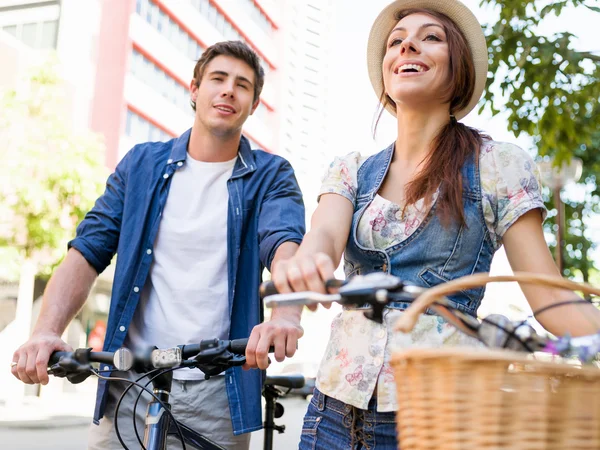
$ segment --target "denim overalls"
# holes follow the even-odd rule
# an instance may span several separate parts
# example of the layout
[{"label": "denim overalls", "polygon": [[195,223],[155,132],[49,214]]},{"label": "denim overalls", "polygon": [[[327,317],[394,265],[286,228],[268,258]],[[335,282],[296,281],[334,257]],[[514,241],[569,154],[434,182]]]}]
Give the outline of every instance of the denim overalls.
[{"label": "denim overalls", "polygon": [[[409,283],[425,287],[430,287],[459,277],[477,272],[488,272],[495,251],[483,214],[481,188],[477,155],[473,154],[462,167],[463,185],[463,203],[466,226],[451,222],[445,226],[436,213],[435,204],[419,228],[405,240],[389,248],[380,250],[365,248],[357,242],[357,228],[363,214],[379,190],[389,169],[394,150],[394,143],[386,149],[367,159],[358,170],[357,178],[358,186],[350,234],[345,251],[345,273],[347,277],[379,271],[390,273]],[[377,398],[370,399],[368,410],[361,410],[316,391],[305,418],[300,449],[352,448],[369,449],[397,449],[394,413],[377,413]],[[484,287],[459,292],[449,297],[455,307],[475,316],[484,294]],[[410,303],[398,302],[389,306],[395,309],[406,309]]]}]

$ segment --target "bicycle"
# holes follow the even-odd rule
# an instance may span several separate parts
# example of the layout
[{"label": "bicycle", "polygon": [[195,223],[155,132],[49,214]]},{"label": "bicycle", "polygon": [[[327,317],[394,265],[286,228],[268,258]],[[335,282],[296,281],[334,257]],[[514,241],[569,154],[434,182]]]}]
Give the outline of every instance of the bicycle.
[{"label": "bicycle", "polygon": [[[330,279],[325,282],[326,291],[337,290],[337,292],[324,294],[309,291],[279,294],[271,280],[261,285],[260,292],[266,307],[293,305],[304,305],[309,306],[336,303],[346,307],[361,307],[366,318],[382,324],[384,310],[388,304],[395,302],[412,304],[396,328],[399,331],[410,331],[421,314],[429,311],[440,316],[461,331],[478,339],[489,347],[510,349],[532,353],[546,348],[553,339],[539,335],[527,320],[512,322],[504,316],[497,314],[492,314],[482,320],[470,315],[455,307],[444,294],[479,286],[485,282],[520,281],[576,290],[586,287],[589,293],[600,296],[600,289],[567,280],[542,275],[517,273],[513,276],[490,276],[486,274],[475,274],[430,288],[422,287],[406,283],[398,277],[380,272],[365,275],[359,275],[346,280]],[[589,303],[589,300],[577,299],[558,303],[534,312],[533,317],[551,308],[573,303]]]},{"label": "bicycle", "polygon": [[[206,379],[221,373],[230,367],[240,366],[245,363],[245,352],[248,339],[226,340],[213,339],[166,349],[152,349],[140,354],[135,354],[126,348],[121,348],[114,352],[92,352],[90,348],[78,349],[72,352],[54,352],[49,361],[48,373],[57,377],[64,377],[73,384],[81,383],[91,375],[110,381],[123,381],[129,384],[118,401],[115,412],[115,430],[120,443],[124,449],[128,448],[122,438],[118,425],[118,414],[119,408],[128,391],[135,385],[141,389],[134,406],[134,413],[143,392],[148,393],[153,397],[147,408],[143,441],[138,431],[133,413],[134,430],[141,448],[147,450],[159,450],[166,449],[167,435],[178,435],[184,449],[189,445],[200,450],[224,450],[221,446],[175,419],[170,409],[169,399],[174,370],[186,367],[195,367],[203,371]],[[263,395],[266,401],[266,412],[264,426],[264,450],[273,450],[273,430],[283,433],[286,427],[274,424],[274,418],[280,418],[283,414],[283,406],[276,401],[283,393],[278,387],[291,389],[302,387],[305,379],[302,375],[284,376],[267,377],[263,386]],[[92,368],[92,363],[113,364],[116,371],[128,371],[133,370],[144,375],[134,381],[104,375],[109,371]],[[147,376],[149,380],[145,385],[139,384]],[[152,391],[147,387],[150,383],[154,386]]]},{"label": "bicycle", "polygon": [[[514,281],[538,284],[600,296],[600,289],[585,284],[543,275],[520,273],[510,276],[471,275],[430,288],[409,285],[393,275],[373,273],[344,281],[330,280],[326,283],[327,292],[334,287],[339,289],[337,293],[300,292],[276,295],[273,284],[264,284],[261,288],[265,306],[304,305],[338,303],[346,307],[361,308],[367,318],[382,323],[386,306],[392,302],[400,302],[406,305],[404,313],[396,320],[394,330],[411,332],[420,315],[427,311],[437,314],[465,333],[476,338],[492,350],[484,351],[467,347],[398,349],[393,353],[391,361],[395,378],[403,381],[396,384],[398,407],[396,416],[399,439],[403,450],[491,449],[510,448],[515,450],[576,448],[594,450],[600,448],[600,374],[597,364],[600,353],[600,333],[572,339],[568,336],[556,338],[539,334],[526,320],[512,322],[502,315],[491,315],[480,320],[457,309],[445,295],[497,281]],[[576,298],[551,305],[534,312],[534,316],[548,309],[572,303],[591,303],[587,300]]]}]

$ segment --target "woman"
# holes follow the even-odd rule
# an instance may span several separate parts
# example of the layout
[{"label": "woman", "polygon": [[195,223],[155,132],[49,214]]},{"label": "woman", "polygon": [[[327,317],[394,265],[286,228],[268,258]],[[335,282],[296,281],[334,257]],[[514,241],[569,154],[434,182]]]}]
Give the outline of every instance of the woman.
[{"label": "woman", "polygon": [[[280,292],[310,290],[324,292],[324,280],[331,277],[344,252],[346,276],[377,271],[389,272],[409,282],[427,287],[471,273],[488,271],[493,254],[503,243],[513,270],[559,275],[545,242],[541,226],[545,213],[535,164],[526,152],[513,145],[496,142],[457,121],[473,109],[483,92],[487,73],[487,47],[481,27],[472,13],[458,0],[397,0],[382,11],[371,29],[368,46],[369,76],[383,107],[397,118],[398,137],[390,147],[367,159],[355,152],[333,161],[322,183],[319,205],[312,218],[312,224],[295,257],[274,267],[273,281]],[[390,347],[416,345],[478,345],[436,316],[422,316],[411,335],[392,334],[391,327],[406,304],[391,305],[382,326],[365,318],[360,310],[345,310],[333,320],[331,337],[318,375],[315,392],[305,418],[300,449],[368,448],[397,449],[394,413],[396,406],[394,381],[389,363]],[[572,305],[544,312],[538,318],[552,334],[593,334],[600,328],[600,312],[590,305]],[[532,286],[522,286],[533,311],[573,296],[573,293]],[[484,289],[472,289],[450,297],[456,307],[475,316]]]}]

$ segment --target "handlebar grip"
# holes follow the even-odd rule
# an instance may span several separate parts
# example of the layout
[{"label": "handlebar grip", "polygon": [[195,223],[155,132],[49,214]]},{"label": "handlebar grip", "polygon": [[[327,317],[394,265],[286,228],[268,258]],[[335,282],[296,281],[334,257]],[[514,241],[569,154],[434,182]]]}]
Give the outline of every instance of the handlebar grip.
[{"label": "handlebar grip", "polygon": [[[230,351],[233,353],[243,355],[245,354],[247,345],[249,340],[247,337],[242,339],[237,339],[231,340],[228,349]],[[275,349],[273,345],[270,345],[268,352],[273,353]]]},{"label": "handlebar grip", "polygon": [[245,354],[246,349],[248,342],[249,338],[245,338],[241,339],[235,339],[230,341],[229,350],[233,353],[243,355]]},{"label": "handlebar grip", "polygon": [[62,357],[69,357],[73,355],[73,352],[57,351],[56,351],[51,354],[49,359],[48,366],[51,366],[57,363],[61,358]]},{"label": "handlebar grip", "polygon": [[[272,281],[267,281],[262,283],[261,284],[259,290],[261,299],[271,295],[280,294]],[[346,284],[346,280],[341,280],[334,278],[332,278],[325,281],[325,288],[326,292],[331,293],[331,289],[338,289]]]},{"label": "handlebar grip", "polygon": [[261,284],[259,289],[260,295],[260,297],[263,298],[267,296],[274,295],[278,294],[277,288],[275,286],[273,282],[274,281],[267,281],[262,283]]},{"label": "handlebar grip", "polygon": [[292,374],[290,375],[267,375],[264,382],[264,385],[269,385],[276,386],[293,389],[303,388],[306,382],[305,377],[301,374]]},{"label": "handlebar grip", "polygon": [[92,352],[90,348],[81,348],[72,352],[60,351],[56,351],[51,354],[48,365],[49,366],[56,364],[62,357],[74,360],[80,363],[90,363],[113,364],[114,357],[114,353],[102,351],[98,352]]}]

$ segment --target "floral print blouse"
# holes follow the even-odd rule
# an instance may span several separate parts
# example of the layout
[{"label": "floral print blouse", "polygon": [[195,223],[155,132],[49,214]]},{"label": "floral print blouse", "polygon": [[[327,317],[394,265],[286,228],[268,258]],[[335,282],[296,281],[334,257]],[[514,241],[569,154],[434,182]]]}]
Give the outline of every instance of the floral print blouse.
[{"label": "floral print blouse", "polygon": [[[460,332],[437,316],[422,316],[411,333],[404,334],[393,331],[393,325],[402,312],[397,310],[386,310],[383,325],[365,318],[361,310],[344,309],[332,322],[331,336],[317,376],[317,388],[325,394],[361,409],[366,409],[372,396],[377,395],[378,412],[396,411],[397,407],[393,372],[389,363],[391,354],[395,349],[419,346],[433,347],[450,346],[481,346],[480,342]],[[485,140],[481,150],[479,164],[484,217],[495,249],[501,247],[503,234],[517,219],[530,210],[539,209],[544,219],[546,212],[542,197],[538,170],[532,158],[522,149],[511,144]],[[422,200],[413,205],[408,205],[402,217],[403,205],[398,205],[376,195],[360,220],[357,231],[357,238],[360,244],[368,248],[383,249],[396,245],[407,238],[418,228],[429,212],[427,207]],[[342,195],[354,204],[357,187],[357,171],[366,158],[356,151],[344,157],[336,158],[325,173],[319,195],[332,194]],[[438,198],[435,193],[433,203]]]}]

